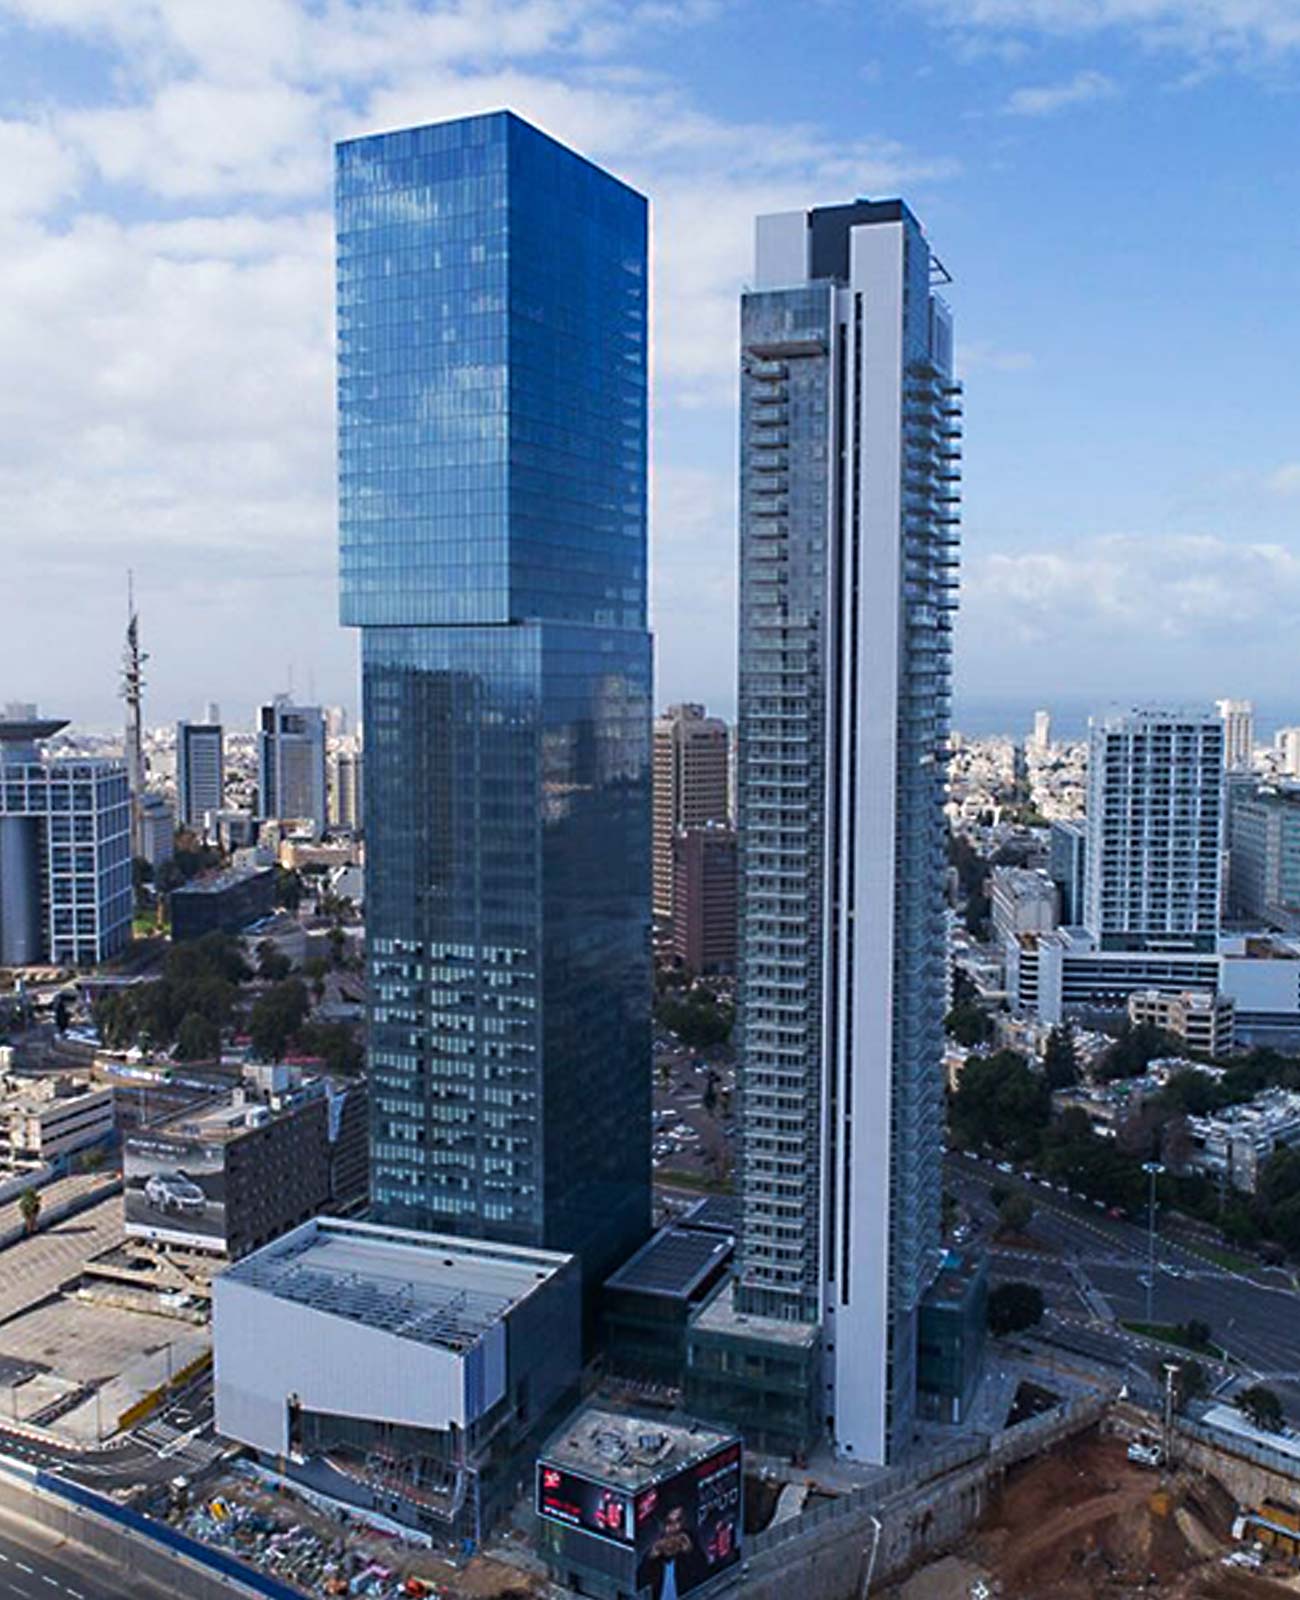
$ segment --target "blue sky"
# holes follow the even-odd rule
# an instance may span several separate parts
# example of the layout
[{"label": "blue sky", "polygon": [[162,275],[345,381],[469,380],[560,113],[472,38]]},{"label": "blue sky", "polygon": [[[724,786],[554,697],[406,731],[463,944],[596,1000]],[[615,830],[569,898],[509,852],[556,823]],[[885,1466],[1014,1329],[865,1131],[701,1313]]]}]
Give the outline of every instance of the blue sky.
[{"label": "blue sky", "polygon": [[355,646],[335,624],[329,145],[354,133],[509,105],[645,190],[655,207],[653,566],[660,700],[703,698],[729,714],[734,704],[734,389],[736,308],[756,212],[897,192],[908,197],[949,269],[967,392],[965,582],[958,646],[958,718],[979,723],[994,705],[1251,694],[1276,717],[1300,717],[1296,615],[1300,612],[1300,318],[1294,281],[1300,254],[1300,0],[468,0],[458,5],[330,0],[0,0],[0,533],[6,594],[0,638],[0,698],[31,698],[90,723],[111,722],[126,566],[134,566],[152,658],[150,715],[157,721],[220,699],[231,723],[288,682],[329,702],[355,698]]}]

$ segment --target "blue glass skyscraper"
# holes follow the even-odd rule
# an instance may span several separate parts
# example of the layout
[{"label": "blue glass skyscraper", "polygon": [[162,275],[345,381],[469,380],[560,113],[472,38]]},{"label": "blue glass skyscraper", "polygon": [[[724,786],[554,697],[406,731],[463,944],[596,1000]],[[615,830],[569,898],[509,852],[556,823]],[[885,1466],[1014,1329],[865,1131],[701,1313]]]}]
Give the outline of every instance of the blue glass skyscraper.
[{"label": "blue glass skyscraper", "polygon": [[643,197],[508,112],[348,141],[337,148],[341,620],[362,629],[373,1206],[381,1221],[580,1252],[591,1283],[649,1230],[650,786],[651,641],[647,629],[646,446],[647,213]]}]

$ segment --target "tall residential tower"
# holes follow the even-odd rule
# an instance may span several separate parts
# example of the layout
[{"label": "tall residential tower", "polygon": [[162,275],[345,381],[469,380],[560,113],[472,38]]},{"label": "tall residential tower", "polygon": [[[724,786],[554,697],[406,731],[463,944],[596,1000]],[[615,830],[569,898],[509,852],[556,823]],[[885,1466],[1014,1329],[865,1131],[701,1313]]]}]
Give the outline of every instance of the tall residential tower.
[{"label": "tall residential tower", "polygon": [[382,1222],[579,1252],[593,1284],[649,1230],[651,641],[647,628],[646,448],[647,208],[636,192],[507,112],[353,140],[337,149],[339,388],[342,621],[362,629],[373,1203]]},{"label": "tall residential tower", "polygon": [[[712,1307],[713,1333],[747,1341],[766,1337],[775,1366],[797,1346],[801,1326],[822,1351],[810,1425],[828,1432],[840,1454],[864,1462],[892,1461],[913,1437],[920,1305],[939,1265],[945,952],[943,797],[958,515],[960,389],[953,379],[951,318],[931,285],[945,277],[910,209],[896,201],[866,201],[758,219],[756,274],[741,306],[740,708],[738,781],[741,897],[739,980],[742,1229],[733,1327]],[[710,1359],[708,1334],[692,1353]]]},{"label": "tall residential tower", "polygon": [[674,839],[680,830],[730,822],[729,728],[722,719],[707,716],[701,704],[678,704],[670,707],[653,725],[653,907],[656,918],[671,921],[674,908]]}]

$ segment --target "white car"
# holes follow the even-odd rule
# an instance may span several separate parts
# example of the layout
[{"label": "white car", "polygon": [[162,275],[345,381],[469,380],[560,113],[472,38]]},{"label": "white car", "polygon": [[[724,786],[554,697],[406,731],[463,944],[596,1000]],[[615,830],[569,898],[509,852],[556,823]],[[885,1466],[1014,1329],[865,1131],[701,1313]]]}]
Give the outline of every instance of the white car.
[{"label": "white car", "polygon": [[183,1215],[202,1215],[206,1207],[206,1197],[202,1189],[180,1170],[158,1172],[150,1176],[144,1187],[146,1202],[152,1207],[165,1213],[175,1213]]}]

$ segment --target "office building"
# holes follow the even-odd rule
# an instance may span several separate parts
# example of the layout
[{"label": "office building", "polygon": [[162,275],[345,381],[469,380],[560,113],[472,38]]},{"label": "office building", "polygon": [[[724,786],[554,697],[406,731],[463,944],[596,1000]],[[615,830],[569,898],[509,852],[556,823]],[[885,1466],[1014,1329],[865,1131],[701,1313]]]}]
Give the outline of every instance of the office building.
[{"label": "office building", "polygon": [[735,830],[722,824],[681,829],[673,838],[673,896],[672,945],[675,958],[694,974],[731,974],[735,969],[737,950],[737,840]]},{"label": "office building", "polygon": [[164,796],[154,791],[147,791],[140,799],[139,810],[140,845],[143,859],[155,869],[174,855],[176,820],[171,806]]},{"label": "office building", "polygon": [[653,764],[653,842],[654,916],[670,923],[674,914],[674,882],[673,841],[679,830],[729,822],[729,729],[723,720],[707,716],[704,707],[695,703],[670,706],[654,723]]},{"label": "office building", "polygon": [[1262,789],[1233,785],[1229,792],[1229,911],[1238,922],[1300,934],[1300,788]]},{"label": "office building", "polygon": [[218,1432],[257,1451],[270,1466],[306,1471],[313,1488],[448,1539],[478,1542],[517,1498],[519,1480],[530,1468],[537,1430],[551,1426],[578,1390],[580,1278],[572,1257],[320,1217],[224,1270],[213,1282],[215,1420]]},{"label": "office building", "polygon": [[347,745],[341,746],[333,752],[330,758],[329,822],[331,826],[359,833],[362,828],[363,804],[363,755],[358,741],[349,741]]},{"label": "office building", "polygon": [[651,643],[646,624],[646,202],[634,191],[508,112],[348,141],[337,150],[341,619],[362,631],[374,1213],[385,1222],[580,1254],[590,1291],[648,1235],[650,1220],[650,821]]},{"label": "office building", "polygon": [[1224,765],[1226,771],[1250,771],[1253,761],[1253,704],[1250,700],[1220,699],[1215,704],[1224,729]]},{"label": "office building", "polygon": [[1044,753],[1051,747],[1051,716],[1049,711],[1045,709],[1038,709],[1034,715],[1033,730],[1029,741],[1033,749],[1040,754]]},{"label": "office building", "polygon": [[1042,870],[1005,866],[998,866],[990,874],[990,918],[995,941],[999,944],[1022,933],[1052,931],[1059,922],[1059,895],[1057,887],[1050,875]]},{"label": "office building", "polygon": [[1129,1022],[1135,1026],[1148,1024],[1179,1040],[1188,1049],[1212,1058],[1230,1053],[1235,1043],[1235,1002],[1230,995],[1201,991],[1183,991],[1139,990],[1129,995],[1127,1007]]},{"label": "office building", "polygon": [[282,694],[258,711],[258,783],[260,819],[303,823],[316,836],[323,832],[327,821],[326,754],[325,721],[319,706],[295,706]]},{"label": "office building", "polygon": [[105,961],[120,953],[130,939],[134,900],[131,848],[132,814],[127,769],[122,759],[43,758],[38,747],[68,725],[62,720],[37,718],[34,707],[10,707],[0,718],[0,967],[51,963],[83,966]]},{"label": "office building", "polygon": [[960,388],[952,379],[950,314],[930,285],[944,274],[912,212],[897,201],[863,202],[759,219],[754,287],[743,296],[741,320],[740,700],[738,785],[740,842],[739,1085],[744,1110],[738,1179],[743,1211],[734,1303],[714,1299],[693,1326],[687,1381],[708,1416],[704,1363],[718,1368],[720,1405],[736,1374],[749,1362],[782,1407],[788,1446],[809,1415],[797,1392],[801,1369],[823,1369],[811,1386],[811,1414],[844,1456],[865,1462],[893,1461],[911,1442],[916,1411],[918,1309],[940,1261],[943,1024],[946,956],[944,783],[958,518]]},{"label": "office building", "polygon": [[1072,926],[1080,922],[1083,915],[1087,824],[1081,820],[1062,819],[1051,822],[1049,844],[1049,874],[1057,887],[1059,899],[1059,920],[1063,925]]},{"label": "office building", "polygon": [[96,1086],[91,1080],[67,1075],[53,1075],[36,1078],[3,1077],[0,1081],[0,1162],[5,1165],[52,1162],[75,1152],[111,1140],[115,1130],[114,1089]]},{"label": "office building", "polygon": [[202,834],[206,830],[208,815],[220,813],[224,805],[224,734],[220,722],[198,722],[179,721],[176,730],[176,776],[179,825]]},{"label": "office building", "polygon": [[273,866],[233,866],[194,879],[177,887],[169,896],[173,941],[178,942],[200,938],[211,932],[239,933],[254,923],[270,915],[276,904],[276,874]]},{"label": "office building", "polygon": [[1213,712],[1138,710],[1091,719],[1083,923],[1103,950],[1213,950],[1221,919],[1225,723]]},{"label": "office building", "polygon": [[125,1232],[130,1236],[238,1259],[326,1209],[346,1211],[365,1204],[367,1191],[367,1091],[365,1083],[303,1077],[297,1070],[278,1065],[248,1068],[244,1084],[220,1100],[135,1129],[125,1137],[123,1155]]},{"label": "office building", "polygon": [[985,1257],[958,1252],[946,1252],[941,1269],[922,1301],[919,1334],[918,1389],[920,1415],[930,1420],[958,1426],[967,1420],[981,1377],[987,1333],[988,1274]]},{"label": "office building", "polygon": [[616,1412],[589,1405],[565,1422],[537,1460],[535,1505],[539,1551],[556,1583],[567,1591],[604,1600],[625,1600],[629,1595],[684,1598],[715,1583],[740,1565],[744,1538],[744,1480],[742,1439],[695,1422]]},{"label": "office building", "polygon": [[1286,778],[1300,778],[1300,727],[1280,728],[1275,736],[1275,747],[1280,775]]}]

